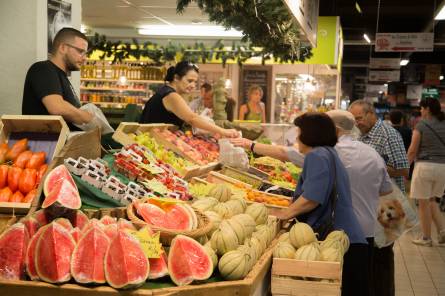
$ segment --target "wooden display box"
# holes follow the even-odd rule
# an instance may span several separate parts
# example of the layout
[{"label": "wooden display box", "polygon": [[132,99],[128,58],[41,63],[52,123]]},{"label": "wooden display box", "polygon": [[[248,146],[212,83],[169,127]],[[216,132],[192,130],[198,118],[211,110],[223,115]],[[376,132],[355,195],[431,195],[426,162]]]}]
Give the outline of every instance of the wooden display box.
[{"label": "wooden display box", "polygon": [[257,176],[248,173],[228,166],[224,166],[221,170],[220,173],[224,175],[228,176],[232,178],[237,179],[252,186],[253,188],[258,189],[260,188],[263,182],[263,180]]},{"label": "wooden display box", "polygon": [[275,246],[278,241],[276,238],[271,244],[249,273],[243,280],[231,281],[225,281],[203,284],[194,284],[186,286],[155,289],[147,289],[143,288],[131,290],[117,290],[107,286],[83,286],[75,284],[71,284],[55,285],[38,281],[14,281],[0,280],[0,295],[40,296],[82,296],[86,295],[105,296],[116,296],[120,295],[137,296],[187,296],[191,295],[196,296],[206,296],[210,295],[215,296],[242,295],[247,295],[260,296],[269,294],[270,288],[270,270],[272,263],[272,254]]},{"label": "wooden display box", "polygon": [[[8,143],[10,147],[18,140],[24,138],[28,138],[28,146],[33,152],[42,151],[46,151],[46,162],[48,165],[48,172],[53,166],[53,158],[63,149],[69,133],[69,128],[61,116],[22,115],[2,115],[1,120],[2,126],[0,132],[0,143]],[[35,206],[39,203],[39,199],[37,198],[30,203],[20,203],[0,202],[0,213],[14,213],[25,214],[30,210],[31,206]],[[40,196],[43,186],[43,181],[39,186],[37,196]]]},{"label": "wooden display box", "polygon": [[341,283],[342,267],[340,263],[336,262],[310,261],[303,261],[292,259],[273,258],[271,283],[272,295],[277,295],[307,296],[312,295],[335,296],[341,295]]}]

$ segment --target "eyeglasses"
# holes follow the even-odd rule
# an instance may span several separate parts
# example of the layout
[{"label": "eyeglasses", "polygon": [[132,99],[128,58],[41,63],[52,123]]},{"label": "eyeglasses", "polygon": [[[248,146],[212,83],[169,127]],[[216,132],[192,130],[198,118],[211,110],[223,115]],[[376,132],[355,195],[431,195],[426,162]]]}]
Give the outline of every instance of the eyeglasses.
[{"label": "eyeglasses", "polygon": [[86,50],[80,48],[67,43],[64,44],[67,45],[67,46],[76,50],[80,56],[85,57],[88,53],[90,51]]},{"label": "eyeglasses", "polygon": [[188,66],[193,68],[194,70],[199,71],[199,67],[195,64],[190,62],[188,62]]}]

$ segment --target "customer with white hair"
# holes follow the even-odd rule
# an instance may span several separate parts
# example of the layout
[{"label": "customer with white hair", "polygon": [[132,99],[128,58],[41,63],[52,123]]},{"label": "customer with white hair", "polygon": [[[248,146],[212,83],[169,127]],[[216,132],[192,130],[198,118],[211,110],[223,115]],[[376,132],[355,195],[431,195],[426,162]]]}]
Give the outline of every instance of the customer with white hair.
[{"label": "customer with white hair", "polygon": [[[339,157],[347,171],[350,181],[353,210],[362,229],[368,241],[368,260],[369,265],[368,276],[370,287],[373,287],[372,270],[374,243],[375,227],[377,220],[377,209],[380,196],[387,195],[392,192],[392,184],[386,168],[386,164],[374,148],[360,141],[354,139],[353,134],[355,123],[355,117],[349,112],[341,110],[332,110],[327,112],[336,125],[338,141],[335,147]],[[256,143],[246,139],[239,138],[230,140],[235,145],[250,149],[255,153],[272,157],[286,161],[291,161],[295,164],[301,167],[304,162],[304,156],[294,147],[289,147]],[[371,290],[369,295],[374,295]]]}]

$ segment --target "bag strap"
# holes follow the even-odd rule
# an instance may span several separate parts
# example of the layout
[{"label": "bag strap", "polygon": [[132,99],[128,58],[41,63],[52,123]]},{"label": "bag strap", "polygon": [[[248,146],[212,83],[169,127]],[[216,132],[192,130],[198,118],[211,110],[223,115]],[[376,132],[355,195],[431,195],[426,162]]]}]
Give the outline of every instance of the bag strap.
[{"label": "bag strap", "polygon": [[441,143],[445,146],[445,142],[439,135],[430,125],[425,122],[423,122],[424,125],[429,128]]}]

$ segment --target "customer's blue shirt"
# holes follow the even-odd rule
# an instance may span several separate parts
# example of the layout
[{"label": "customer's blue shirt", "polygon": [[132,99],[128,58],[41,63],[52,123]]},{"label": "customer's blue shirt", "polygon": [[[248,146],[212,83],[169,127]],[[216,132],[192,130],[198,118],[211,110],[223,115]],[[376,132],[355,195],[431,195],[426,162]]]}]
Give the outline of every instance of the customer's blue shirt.
[{"label": "customer's blue shirt", "polygon": [[[319,217],[324,213],[330,215],[331,209],[324,211],[325,207],[331,206],[329,199],[334,183],[334,175],[336,173],[338,198],[336,205],[335,214],[334,229],[340,230],[344,230],[348,236],[351,243],[367,243],[359,223],[353,211],[351,197],[350,186],[347,173],[334,148],[328,147],[316,147],[309,153],[305,157],[302,174],[301,175],[294,194],[294,198],[298,198],[302,194],[306,199],[319,203],[318,207],[307,214],[307,223],[312,226],[316,223]],[[335,172],[334,174],[333,160],[335,160]]]}]

